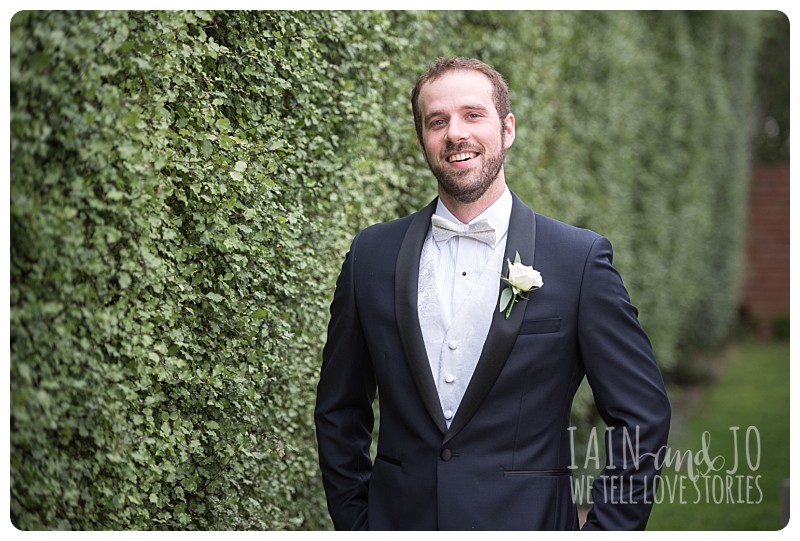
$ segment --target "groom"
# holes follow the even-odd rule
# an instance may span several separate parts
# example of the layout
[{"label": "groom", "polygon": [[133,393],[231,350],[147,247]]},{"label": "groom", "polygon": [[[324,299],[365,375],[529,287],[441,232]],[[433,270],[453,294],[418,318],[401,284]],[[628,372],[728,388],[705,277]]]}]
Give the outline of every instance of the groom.
[{"label": "groom", "polygon": [[[336,529],[405,530],[555,530],[579,528],[571,484],[570,410],[574,393],[585,376],[591,386],[598,410],[609,429],[606,467],[593,485],[591,508],[584,529],[628,530],[645,528],[650,511],[660,450],[666,443],[671,410],[652,348],[612,262],[611,245],[605,238],[534,213],[509,191],[504,177],[504,156],[515,140],[515,118],[510,109],[507,85],[500,74],[479,60],[448,58],[436,61],[418,81],[411,96],[418,141],[438,184],[439,197],[414,215],[364,229],[354,238],[336,285],[318,389],[315,414],[320,464],[331,518]],[[369,456],[376,388],[380,397],[380,427],[375,461]]]}]

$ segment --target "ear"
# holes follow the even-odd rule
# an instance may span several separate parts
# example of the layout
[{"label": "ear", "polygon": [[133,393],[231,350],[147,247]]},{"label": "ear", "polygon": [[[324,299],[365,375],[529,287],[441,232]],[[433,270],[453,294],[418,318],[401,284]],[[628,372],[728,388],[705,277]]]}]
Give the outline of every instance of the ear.
[{"label": "ear", "polygon": [[509,113],[503,121],[503,131],[505,136],[504,141],[504,148],[507,149],[511,147],[515,139],[515,118],[513,113]]}]

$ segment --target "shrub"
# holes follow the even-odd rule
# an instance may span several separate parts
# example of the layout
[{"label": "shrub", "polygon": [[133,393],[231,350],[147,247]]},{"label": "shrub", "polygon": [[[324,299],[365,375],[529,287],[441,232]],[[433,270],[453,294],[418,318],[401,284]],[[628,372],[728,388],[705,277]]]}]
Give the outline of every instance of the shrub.
[{"label": "shrub", "polygon": [[[416,75],[437,55],[481,56],[508,76],[519,129],[506,174],[512,188],[537,210],[599,232],[613,240],[621,269],[665,368],[675,367],[686,345],[717,341],[732,318],[740,270],[741,220],[747,161],[745,130],[757,19],[752,13],[534,12],[368,12],[354,11],[74,12],[18,12],[11,21],[11,519],[20,529],[317,529],[329,526],[318,475],[311,412],[333,283],[351,237],[363,226],[410,212],[435,196],[435,186],[417,149],[407,97]],[[584,396],[575,411],[578,417],[590,407]]]}]

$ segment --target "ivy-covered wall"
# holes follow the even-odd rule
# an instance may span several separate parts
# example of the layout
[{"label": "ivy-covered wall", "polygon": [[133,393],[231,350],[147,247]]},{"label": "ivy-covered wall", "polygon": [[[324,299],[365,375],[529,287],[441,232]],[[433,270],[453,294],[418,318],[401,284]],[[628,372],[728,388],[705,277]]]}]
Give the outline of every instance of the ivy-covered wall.
[{"label": "ivy-covered wall", "polygon": [[[11,520],[20,529],[320,529],[329,527],[317,466],[311,411],[333,284],[351,237],[363,226],[410,212],[435,196],[435,184],[416,146],[407,97],[416,75],[437,55],[478,56],[496,66],[509,80],[519,136],[507,157],[509,186],[537,211],[601,232],[613,241],[619,266],[667,374],[682,370],[689,348],[721,344],[736,310],[748,162],[747,126],[760,15],[752,12],[412,12],[358,11],[72,12],[18,12],[11,21],[11,299]],[[578,419],[591,408],[585,395],[575,409]]]}]

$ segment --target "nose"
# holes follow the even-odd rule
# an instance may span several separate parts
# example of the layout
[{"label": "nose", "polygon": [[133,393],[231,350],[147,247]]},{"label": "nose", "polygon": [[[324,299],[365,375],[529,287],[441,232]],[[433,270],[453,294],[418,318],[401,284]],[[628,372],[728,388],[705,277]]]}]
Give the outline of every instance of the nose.
[{"label": "nose", "polygon": [[456,142],[465,140],[469,137],[469,133],[465,124],[459,119],[453,118],[448,122],[447,139],[451,142]]}]

